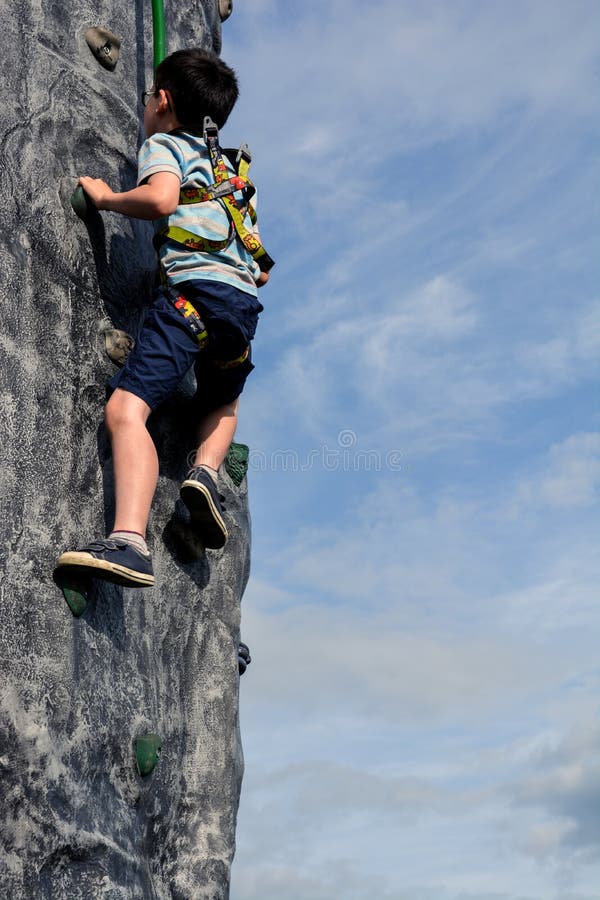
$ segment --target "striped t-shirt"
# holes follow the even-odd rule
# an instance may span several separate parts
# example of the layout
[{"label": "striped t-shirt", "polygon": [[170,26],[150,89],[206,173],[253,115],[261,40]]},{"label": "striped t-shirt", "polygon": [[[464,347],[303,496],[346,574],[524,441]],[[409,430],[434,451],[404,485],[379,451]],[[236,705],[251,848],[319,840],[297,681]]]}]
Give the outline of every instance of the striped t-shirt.
[{"label": "striped t-shirt", "polygon": [[[207,201],[200,203],[179,205],[169,217],[158,220],[156,229],[161,230],[167,225],[179,227],[210,240],[221,241],[232,234],[231,242],[223,250],[207,253],[186,249],[168,239],[159,249],[161,264],[169,280],[174,283],[198,279],[224,282],[253,295],[257,295],[256,283],[260,270],[230,225],[229,219],[220,201]],[[138,186],[152,175],[161,172],[172,172],[181,179],[181,188],[212,185],[214,179],[207,146],[201,137],[181,130],[168,133],[155,133],[143,143],[138,155]],[[257,232],[246,215],[246,228]],[[235,174],[228,159],[224,156],[227,167]],[[241,199],[241,194],[235,194],[236,199]],[[255,205],[255,194],[251,202]]]}]

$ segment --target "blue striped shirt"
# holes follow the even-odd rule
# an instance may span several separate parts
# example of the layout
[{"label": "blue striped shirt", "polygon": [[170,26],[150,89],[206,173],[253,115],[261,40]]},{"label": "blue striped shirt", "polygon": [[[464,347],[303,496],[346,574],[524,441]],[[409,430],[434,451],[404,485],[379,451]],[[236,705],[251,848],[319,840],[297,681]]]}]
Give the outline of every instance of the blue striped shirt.
[{"label": "blue striped shirt", "polygon": [[[200,203],[179,205],[169,217],[157,221],[158,232],[168,225],[182,228],[194,234],[219,242],[232,234],[232,239],[224,249],[208,253],[185,249],[170,240],[165,241],[159,250],[160,262],[170,282],[174,283],[198,279],[223,282],[257,296],[256,282],[260,269],[231,227],[229,219],[220,201],[208,201]],[[171,133],[156,133],[144,142],[138,154],[138,185],[146,181],[151,175],[161,172],[171,172],[180,178],[182,189],[197,186],[210,186],[214,181],[208,150],[203,138],[179,130]],[[247,215],[245,225],[256,233]],[[235,174],[228,159],[224,157],[231,174]],[[241,199],[241,194],[236,194],[236,199]]]}]

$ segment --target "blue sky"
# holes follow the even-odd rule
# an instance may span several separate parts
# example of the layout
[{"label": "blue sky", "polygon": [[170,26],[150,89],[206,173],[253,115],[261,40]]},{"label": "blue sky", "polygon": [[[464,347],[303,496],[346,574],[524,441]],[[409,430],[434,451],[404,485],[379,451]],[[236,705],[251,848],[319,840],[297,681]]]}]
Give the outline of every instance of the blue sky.
[{"label": "blue sky", "polygon": [[223,56],[241,76],[242,96],[225,132],[228,145],[247,139],[254,153],[253,176],[261,188],[260,215],[264,243],[277,260],[255,344],[256,368],[244,394],[238,438],[251,446],[250,492],[253,521],[253,573],[243,603],[243,634],[255,660],[241,683],[241,720],[246,763],[231,900],[597,900],[600,881],[598,799],[600,783],[598,544],[600,471],[598,252],[600,6],[595,2],[355,2],[239,0],[223,29]]}]

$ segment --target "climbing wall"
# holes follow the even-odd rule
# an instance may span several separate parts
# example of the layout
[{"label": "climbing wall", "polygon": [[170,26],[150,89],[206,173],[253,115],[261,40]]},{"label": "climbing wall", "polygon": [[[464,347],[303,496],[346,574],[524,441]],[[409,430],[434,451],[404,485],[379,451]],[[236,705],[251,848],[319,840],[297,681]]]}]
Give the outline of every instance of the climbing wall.
[{"label": "climbing wall", "polygon": [[[0,559],[0,898],[24,898],[137,900],[227,897],[243,762],[238,727],[238,648],[241,598],[249,568],[249,523],[243,467],[221,475],[231,537],[224,551],[203,553],[191,540],[177,493],[193,443],[185,394],[150,421],[162,463],[149,537],[155,560],[156,588],[135,591],[96,583],[83,616],[74,619],[51,577],[56,555],[106,531],[112,522],[112,466],[102,419],[105,381],[115,369],[105,350],[105,338],[118,328],[135,335],[152,283],[151,226],[106,213],[81,222],[68,202],[78,174],[97,176],[124,190],[135,183],[135,155],[141,138],[139,94],[152,80],[152,14],[150,1],[82,0],[0,0],[2,60],[0,283],[2,362],[0,368]],[[192,44],[220,49],[219,8],[217,2],[166,2],[167,52]],[[101,67],[85,41],[85,31],[99,25],[122,40],[115,70]],[[143,778],[136,767],[135,741],[148,734],[158,735],[163,749],[154,770]]]}]

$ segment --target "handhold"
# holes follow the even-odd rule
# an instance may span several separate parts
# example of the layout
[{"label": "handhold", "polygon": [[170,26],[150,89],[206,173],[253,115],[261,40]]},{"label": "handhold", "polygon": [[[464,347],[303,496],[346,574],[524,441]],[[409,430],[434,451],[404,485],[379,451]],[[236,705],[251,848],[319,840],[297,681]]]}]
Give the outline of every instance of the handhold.
[{"label": "handhold", "polygon": [[232,0],[219,0],[219,12],[221,21],[228,19],[232,12],[233,6]]},{"label": "handhold", "polygon": [[117,366],[122,367],[135,344],[135,340],[127,333],[119,329],[110,328],[104,331],[105,345],[105,350],[108,356]]},{"label": "handhold", "polygon": [[240,676],[244,674],[248,665],[251,663],[251,658],[249,648],[244,642],[240,642],[238,650],[238,670]]},{"label": "handhold", "polygon": [[161,752],[162,746],[162,742],[160,736],[153,734],[146,734],[135,739],[135,752],[137,768],[139,773],[142,777],[146,777],[154,770]]},{"label": "handhold", "polygon": [[121,43],[121,39],[106,29],[101,27],[95,27],[88,29],[85,33],[85,39],[91,51],[101,65],[110,71],[114,70],[118,61]]},{"label": "handhold", "polygon": [[78,185],[72,194],[70,199],[71,205],[74,211],[81,219],[85,219],[89,213],[90,209],[85,193],[82,187]]}]

